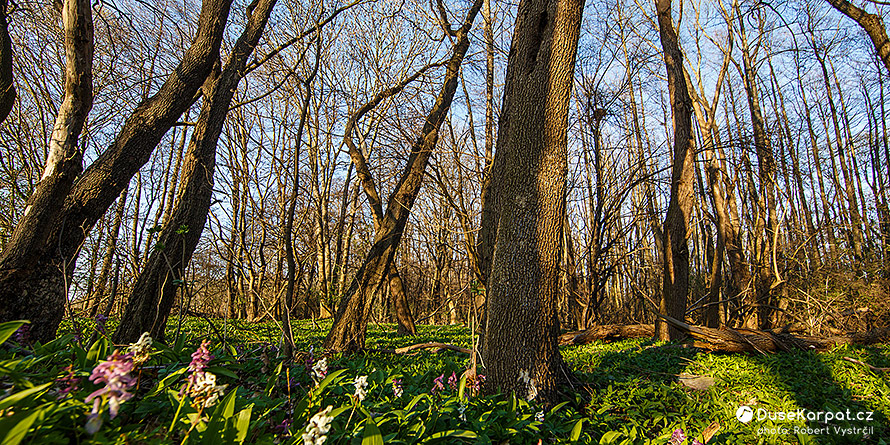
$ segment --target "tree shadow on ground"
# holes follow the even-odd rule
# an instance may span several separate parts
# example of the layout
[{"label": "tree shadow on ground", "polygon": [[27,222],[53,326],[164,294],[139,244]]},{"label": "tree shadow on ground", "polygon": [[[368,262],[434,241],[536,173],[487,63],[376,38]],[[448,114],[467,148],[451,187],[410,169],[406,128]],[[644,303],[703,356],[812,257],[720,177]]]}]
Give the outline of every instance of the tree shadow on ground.
[{"label": "tree shadow on ground", "polygon": [[[650,439],[668,437],[673,428],[683,428],[690,438],[702,439],[701,433],[715,421],[722,427],[709,443],[746,444],[799,443],[808,444],[886,443],[879,439],[888,434],[887,419],[890,412],[886,376],[879,376],[861,366],[841,360],[844,353],[876,366],[886,366],[889,357],[885,351],[842,348],[830,353],[799,352],[758,355],[708,353],[701,350],[670,345],[658,346],[650,340],[630,340],[610,345],[590,345],[563,349],[563,354],[587,386],[590,397],[587,414],[592,424],[584,430],[595,440],[610,431],[616,431],[638,444]],[[817,420],[791,421],[770,417],[768,413],[793,411],[797,413],[804,408],[804,413],[826,411],[851,413],[853,420],[825,420],[824,414]],[[715,378],[714,386],[701,392],[688,388],[678,382],[681,372]],[[743,405],[750,405],[761,418],[743,424],[735,417],[736,410]],[[870,421],[856,419],[858,412],[873,412]]]}]

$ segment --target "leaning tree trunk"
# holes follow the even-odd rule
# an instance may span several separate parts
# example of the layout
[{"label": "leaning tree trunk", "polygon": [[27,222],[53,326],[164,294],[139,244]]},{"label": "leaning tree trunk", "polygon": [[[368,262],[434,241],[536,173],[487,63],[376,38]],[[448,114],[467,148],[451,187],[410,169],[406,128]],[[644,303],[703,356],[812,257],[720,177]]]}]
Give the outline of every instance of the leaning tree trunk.
[{"label": "leaning tree trunk", "polygon": [[[438,131],[446,117],[456,91],[461,64],[469,47],[469,32],[475,18],[482,6],[482,0],[475,0],[459,29],[453,32],[448,24],[442,24],[452,35],[454,43],[451,56],[446,65],[446,72],[442,87],[431,110],[427,116],[419,137],[413,144],[405,169],[399,178],[398,184],[388,200],[385,212],[379,220],[374,243],[340,303],[333,325],[324,342],[324,347],[338,352],[346,351],[353,352],[364,348],[366,329],[375,296],[387,282],[395,254],[412,207],[422,185],[426,167],[438,140]],[[350,147],[350,153],[356,166],[357,173],[368,191],[361,165],[360,152]]]},{"label": "leaning tree trunk", "polygon": [[58,214],[56,218],[41,220],[40,225],[51,225],[46,243],[14,256],[24,266],[0,274],[0,321],[23,318],[32,320],[32,331],[38,340],[47,341],[53,337],[62,317],[67,290],[80,248],[92,228],[150,157],[152,151],[185,110],[195,102],[197,92],[218,58],[220,44],[232,0],[204,0],[194,40],[178,66],[169,76],[156,94],[140,103],[126,121],[110,147],[77,179],[64,199],[64,205],[56,207]]},{"label": "leaning tree trunk", "polygon": [[[62,21],[64,30],[65,68],[65,94],[52,131],[44,173],[26,204],[26,208],[0,258],[0,288],[6,287],[0,294],[0,321],[18,318],[29,318],[32,322],[31,333],[39,340],[46,341],[54,337],[57,323],[44,324],[44,319],[61,319],[64,295],[48,295],[43,292],[17,292],[17,284],[34,273],[34,265],[42,253],[56,243],[52,234],[53,224],[61,224],[58,211],[62,206],[75,180],[82,170],[83,151],[77,142],[93,102],[92,73],[93,49],[93,31],[91,3],[85,0],[66,0],[62,8]],[[0,75],[5,77],[7,50],[8,35],[6,31],[5,2],[3,2],[2,24],[4,29]],[[52,305],[44,304],[49,296]],[[4,99],[11,90],[3,92]]]},{"label": "leaning tree trunk", "polygon": [[519,6],[508,60],[503,102],[488,199],[485,204],[483,223],[493,225],[483,229],[494,234],[491,264],[487,286],[485,339],[482,353],[489,392],[514,390],[527,400],[540,394],[542,400],[552,402],[558,394],[560,384],[566,382],[568,370],[558,349],[559,322],[557,309],[563,230],[566,212],[567,148],[568,113],[584,0],[522,0]]},{"label": "leaning tree trunk", "polygon": [[[694,203],[694,172],[695,152],[691,123],[693,108],[683,69],[682,55],[677,34],[673,26],[671,0],[656,0],[656,6],[660,35],[668,77],[668,84],[674,123],[673,160],[670,198],[663,230],[663,290],[659,310],[663,313],[678,319],[685,319],[689,281],[689,254],[687,239],[691,214]],[[656,325],[657,337],[663,341],[683,337],[682,332],[660,321]]]},{"label": "leaning tree trunk", "polygon": [[197,245],[205,224],[213,192],[213,179],[216,157],[216,147],[235,91],[242,77],[248,59],[257,45],[276,0],[255,0],[248,9],[250,18],[242,34],[236,42],[228,61],[217,79],[209,77],[201,110],[183,166],[183,179],[176,205],[158,240],[158,244],[152,252],[147,265],[137,278],[122,318],[127,323],[121,323],[112,338],[117,344],[133,342],[144,332],[149,332],[153,338],[163,341],[166,322],[173,304],[177,288],[187,288],[184,272]]}]

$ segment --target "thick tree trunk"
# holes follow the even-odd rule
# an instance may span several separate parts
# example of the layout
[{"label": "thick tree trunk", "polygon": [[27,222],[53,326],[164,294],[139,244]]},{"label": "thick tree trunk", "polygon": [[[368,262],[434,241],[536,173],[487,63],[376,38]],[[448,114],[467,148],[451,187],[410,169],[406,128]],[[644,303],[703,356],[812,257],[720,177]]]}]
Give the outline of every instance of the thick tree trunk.
[{"label": "thick tree trunk", "polygon": [[487,286],[485,339],[482,354],[484,359],[487,391],[516,391],[518,396],[530,399],[539,395],[542,400],[552,402],[558,394],[560,385],[566,381],[568,371],[557,346],[559,327],[557,304],[560,282],[560,260],[566,211],[567,143],[568,107],[572,88],[583,4],[583,0],[522,0],[519,5],[508,61],[504,96],[488,197],[483,210],[483,229],[494,235],[491,264]]},{"label": "thick tree trunk", "polygon": [[38,340],[46,341],[52,338],[63,314],[65,296],[80,248],[91,229],[149,158],[151,153],[168,130],[195,100],[196,94],[218,57],[219,47],[232,0],[204,0],[199,18],[196,36],[179,65],[168,77],[158,93],[139,104],[127,120],[111,145],[77,180],[64,198],[64,205],[55,207],[58,217],[42,220],[40,225],[51,225],[46,243],[33,249],[15,255],[10,248],[3,252],[24,265],[20,268],[6,270],[0,277],[0,307],[5,308],[0,315],[0,321],[23,318],[32,320],[32,331]]},{"label": "thick tree trunk", "polygon": [[[695,153],[691,122],[693,110],[692,102],[685,77],[679,40],[672,21],[672,9],[670,0],[656,0],[656,6],[660,36],[668,78],[668,84],[673,116],[673,160],[670,199],[664,224],[663,235],[663,289],[659,310],[663,313],[675,318],[684,319],[686,310],[689,285],[689,252],[687,241],[692,210],[694,203],[694,171]],[[683,333],[659,321],[656,326],[656,334],[660,340],[676,339],[682,337]]]},{"label": "thick tree trunk", "polygon": [[[456,91],[461,64],[469,47],[469,34],[472,24],[482,5],[482,0],[476,0],[470,8],[460,28],[452,32],[454,40],[451,57],[446,65],[446,72],[442,87],[417,139],[412,146],[406,167],[400,176],[396,188],[388,199],[385,213],[375,218],[377,229],[374,243],[340,303],[334,323],[324,342],[325,349],[354,352],[364,348],[366,329],[375,295],[382,289],[391,270],[395,253],[398,247],[413,204],[423,183],[424,173],[430,157],[438,141],[438,131],[446,117]],[[359,176],[371,201],[377,190],[369,186],[366,177],[367,167],[363,165],[363,157],[353,144],[349,148]],[[347,137],[347,145],[352,143]]]},{"label": "thick tree trunk", "polygon": [[[64,293],[47,293],[43,289],[28,292],[21,282],[33,275],[40,256],[55,248],[56,240],[52,231],[56,224],[70,223],[61,219],[59,212],[75,180],[82,170],[83,151],[77,142],[93,102],[92,68],[93,56],[93,28],[91,4],[86,0],[66,0],[62,8],[65,53],[64,98],[58,112],[51,136],[44,172],[32,195],[28,199],[24,212],[0,257],[0,322],[23,317],[32,321],[31,332],[39,341],[51,340],[63,313]],[[5,59],[8,35],[4,35],[2,45]],[[63,263],[61,267],[63,272],[69,272],[66,267],[74,267]],[[0,24],[6,26],[5,10]],[[0,66],[0,76],[5,68]]]},{"label": "thick tree trunk", "polygon": [[218,78],[208,77],[204,100],[183,166],[183,183],[169,222],[163,229],[146,267],[137,277],[122,319],[127,322],[120,324],[113,337],[114,342],[119,344],[135,342],[143,332],[149,332],[153,338],[163,342],[166,321],[172,307],[177,288],[186,288],[185,270],[198,243],[205,224],[212,196],[217,144],[235,91],[243,75],[247,61],[257,44],[276,0],[255,0],[248,9],[250,17],[245,29],[236,43],[228,60]]}]

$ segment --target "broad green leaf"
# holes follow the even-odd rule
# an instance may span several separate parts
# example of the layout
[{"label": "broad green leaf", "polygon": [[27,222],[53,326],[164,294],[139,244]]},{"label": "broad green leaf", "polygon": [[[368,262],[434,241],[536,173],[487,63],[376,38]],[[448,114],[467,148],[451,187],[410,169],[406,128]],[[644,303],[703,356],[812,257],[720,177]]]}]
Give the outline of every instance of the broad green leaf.
[{"label": "broad green leaf", "polygon": [[458,399],[461,400],[466,400],[465,395],[465,391],[467,382],[467,378],[465,374],[461,376],[461,377],[458,390]]},{"label": "broad green leaf", "polygon": [[617,431],[609,431],[604,434],[599,441],[600,445],[605,445],[614,443],[617,439],[621,437],[621,433]]},{"label": "broad green leaf", "polygon": [[82,365],[82,367],[87,368],[92,367],[107,356],[108,342],[107,338],[103,337],[100,337],[92,344],[86,355],[85,361]]},{"label": "broad green leaf", "polygon": [[362,445],[383,445],[383,440],[382,435],[373,419],[371,417],[367,417],[364,422],[365,424],[362,442]]},{"label": "broad green leaf", "polygon": [[328,385],[332,384],[335,380],[337,381],[341,380],[339,377],[350,369],[345,368],[330,373],[323,379],[313,391],[316,394],[320,394]]},{"label": "broad green leaf", "polygon": [[187,368],[182,368],[178,370],[173,372],[162,379],[158,383],[151,393],[148,394],[147,397],[151,397],[155,396],[166,389],[171,385],[182,375],[186,373]]},{"label": "broad green leaf", "polygon": [[237,381],[238,377],[237,374],[223,367],[219,366],[211,366],[213,367],[208,367],[204,370],[219,376],[219,375],[227,377]]},{"label": "broad green leaf", "polygon": [[435,433],[425,439],[420,443],[426,443],[430,441],[448,438],[458,438],[473,439],[477,438],[477,434],[475,432],[466,430],[451,430],[447,431],[443,431]]},{"label": "broad green leaf", "polygon": [[41,395],[48,388],[52,385],[52,382],[24,390],[18,392],[0,400],[0,411],[21,402],[30,397],[35,399]]},{"label": "broad green leaf", "polygon": [[4,343],[7,339],[13,335],[22,325],[31,323],[30,321],[24,320],[15,320],[17,321],[12,321],[0,323],[0,344]]},{"label": "broad green leaf", "polygon": [[237,443],[243,443],[247,436],[248,431],[250,426],[250,422],[252,411],[253,404],[239,411],[235,420],[235,428],[237,433],[235,439]]},{"label": "broad green leaf", "polygon": [[20,420],[18,415],[5,419],[7,422],[0,422],[0,431],[9,427],[6,423],[15,423],[7,432],[0,442],[4,445],[17,445],[22,441],[41,411],[40,409],[36,409],[24,415]]},{"label": "broad green leaf", "polygon": [[570,441],[575,441],[579,440],[581,434],[584,421],[584,419],[579,419],[575,424],[571,431],[570,436]]}]

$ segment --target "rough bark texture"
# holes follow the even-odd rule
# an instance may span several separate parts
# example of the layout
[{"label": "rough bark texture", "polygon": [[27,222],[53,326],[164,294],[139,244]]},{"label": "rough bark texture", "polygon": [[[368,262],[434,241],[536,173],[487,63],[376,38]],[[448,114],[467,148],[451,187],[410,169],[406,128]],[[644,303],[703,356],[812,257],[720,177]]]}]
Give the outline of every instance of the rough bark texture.
[{"label": "rough bark texture", "polygon": [[[469,47],[469,32],[475,18],[482,6],[482,0],[476,0],[470,8],[461,27],[454,34],[454,44],[450,58],[446,65],[446,72],[442,87],[417,139],[412,146],[406,167],[400,176],[395,189],[388,199],[386,209],[376,231],[375,241],[340,303],[333,325],[324,342],[325,348],[337,351],[355,352],[364,348],[366,327],[369,319],[374,297],[385,284],[413,204],[422,185],[425,169],[438,141],[438,131],[446,117],[457,88],[461,63]],[[356,164],[356,172],[362,177],[361,168]],[[349,153],[355,158],[352,148]]]},{"label": "rough bark texture", "polygon": [[567,122],[583,5],[583,0],[521,0],[519,7],[507,65],[505,89],[489,193],[483,212],[483,230],[495,234],[487,290],[485,338],[482,354],[485,369],[487,391],[516,391],[519,396],[527,398],[537,394],[545,401],[554,401],[561,383],[567,382],[566,367],[558,350],[557,339],[559,332],[557,301],[560,285],[560,262],[566,207],[567,148]]},{"label": "rough bark texture", "polygon": [[243,75],[248,59],[257,45],[276,0],[256,0],[247,8],[251,15],[246,27],[236,43],[229,58],[217,79],[207,78],[209,84],[192,139],[183,164],[183,179],[178,198],[169,220],[163,229],[146,267],[139,275],[131,293],[121,323],[113,337],[114,342],[119,344],[135,342],[143,332],[149,332],[153,338],[163,341],[166,322],[173,304],[177,288],[188,289],[184,272],[198,243],[205,224],[213,192],[213,179],[218,141],[234,94]]},{"label": "rough bark texture", "polygon": [[219,48],[232,0],[204,0],[198,22],[196,36],[177,68],[169,75],[157,94],[141,102],[126,121],[110,147],[78,178],[65,198],[58,217],[42,223],[53,225],[46,243],[22,254],[30,260],[17,269],[4,268],[0,278],[0,306],[5,309],[0,316],[0,321],[23,318],[32,320],[32,332],[36,339],[46,341],[53,338],[63,313],[65,297],[80,247],[91,229],[149,158],[151,153],[168,130],[194,101],[198,90],[219,57]]},{"label": "rough bark texture", "polygon": [[833,7],[856,22],[869,36],[879,57],[890,73],[890,42],[881,16],[869,13],[846,0],[827,0]]},{"label": "rough bark texture", "polygon": [[[682,54],[676,32],[673,26],[671,0],[656,0],[656,6],[661,43],[664,51],[674,128],[673,137],[673,160],[670,199],[664,224],[663,237],[663,292],[659,308],[660,312],[682,320],[685,316],[689,283],[689,253],[687,238],[694,199],[694,172],[695,152],[691,123],[693,108],[683,69]],[[659,340],[667,340],[683,337],[683,332],[658,322],[656,328]]]},{"label": "rough bark texture", "polygon": [[0,0],[0,124],[4,121],[11,111],[16,98],[16,92],[14,84],[12,64],[13,62],[13,57],[11,41],[8,30],[8,21],[7,12],[8,0]]},{"label": "rough bark texture", "polygon": [[[26,204],[26,208],[0,258],[0,288],[7,287],[0,295],[0,321],[21,318],[32,320],[32,335],[43,342],[55,335],[55,326],[44,326],[41,322],[45,316],[60,318],[64,294],[55,295],[54,304],[59,306],[60,314],[48,314],[45,307],[35,307],[34,294],[20,294],[25,298],[14,298],[8,292],[16,289],[17,282],[27,277],[44,249],[53,248],[57,241],[52,235],[53,226],[61,221],[59,211],[75,180],[82,170],[83,152],[77,143],[93,101],[92,80],[93,36],[92,11],[88,0],[66,0],[62,8],[62,20],[64,31],[64,45],[66,62],[64,76],[64,99],[59,109],[50,139],[44,173]],[[5,58],[7,34],[3,42]]]}]

